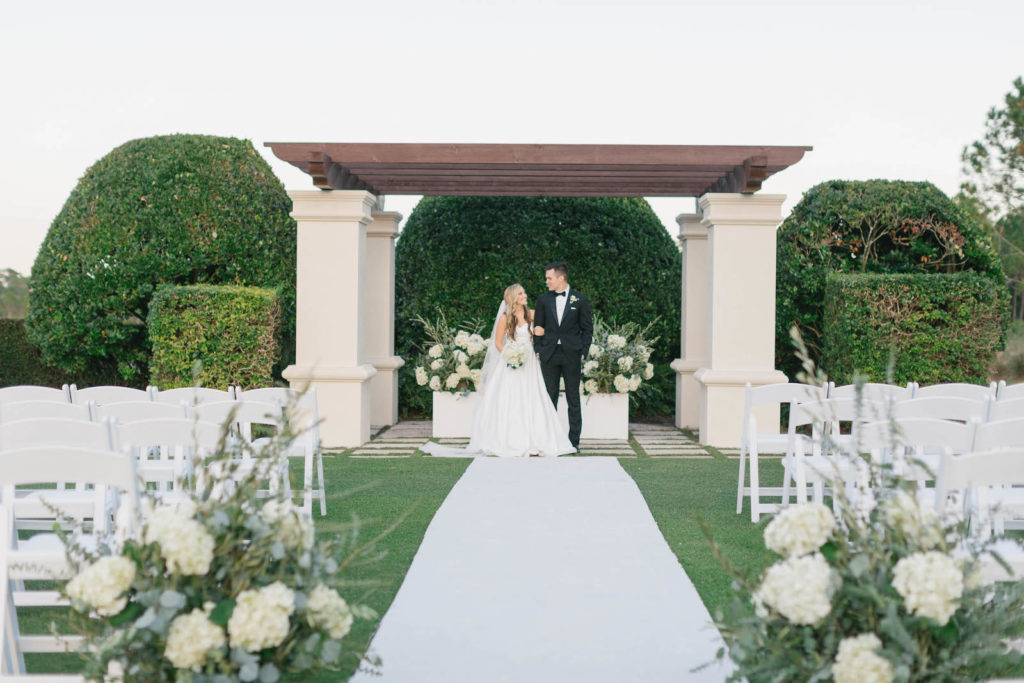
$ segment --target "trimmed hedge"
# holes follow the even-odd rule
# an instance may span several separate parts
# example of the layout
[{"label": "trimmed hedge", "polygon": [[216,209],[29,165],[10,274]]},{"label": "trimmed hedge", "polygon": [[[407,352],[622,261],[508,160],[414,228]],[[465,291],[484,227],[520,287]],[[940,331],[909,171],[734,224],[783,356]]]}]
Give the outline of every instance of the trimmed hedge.
[{"label": "trimmed hedge", "polygon": [[263,158],[248,140],[198,135],[171,135],[130,141],[112,150],[87,170],[52,223],[32,269],[28,322],[29,338],[41,348],[47,361],[77,375],[88,368],[119,375],[134,384],[145,384],[150,351],[146,328],[149,301],[160,284],[227,284],[283,288],[285,356],[279,360],[282,368],[294,354],[294,297],[296,228],[288,195]]},{"label": "trimmed hedge", "polygon": [[831,273],[944,273],[974,271],[1003,282],[1001,263],[983,227],[929,182],[886,181],[833,181],[820,184],[808,190],[778,231],[776,307],[776,365],[792,379],[800,368],[791,346],[789,329],[797,324],[815,360],[821,361],[826,276]]},{"label": "trimmed hedge", "polygon": [[226,390],[231,384],[249,388],[272,385],[274,366],[280,355],[279,334],[281,311],[278,292],[270,289],[234,286],[195,285],[191,286],[164,286],[158,289],[149,306],[148,328],[152,351],[150,382],[162,389],[194,385],[193,367],[197,360],[203,362],[198,381],[203,386]]},{"label": "trimmed hedge", "polygon": [[992,364],[1004,341],[1008,293],[998,280],[974,273],[894,275],[845,275],[832,273],[827,278],[825,299],[824,366],[838,384],[850,383],[855,372],[867,375],[869,381],[884,382],[891,353],[895,356],[894,381],[899,384],[915,381],[923,385],[949,382],[988,383]]},{"label": "trimmed hedge", "polygon": [[38,348],[31,344],[28,340],[23,319],[0,319],[0,387],[22,385],[59,386],[72,381],[66,373],[46,365]]},{"label": "trimmed hedge", "polygon": [[[569,266],[569,284],[589,296],[595,312],[610,323],[636,322],[642,325],[658,318],[649,335],[660,338],[652,357],[656,374],[638,410],[649,415],[673,412],[675,376],[667,364],[679,354],[681,275],[680,249],[644,199],[532,197],[426,197],[415,207],[396,245],[396,352],[407,359],[416,356],[425,336],[421,325],[411,322],[415,316],[434,321],[442,311],[454,325],[466,320],[480,321],[488,334],[506,286],[519,281],[525,288],[532,304],[545,289],[544,268],[549,262],[564,261]],[[403,411],[428,409],[414,379],[412,363],[401,370],[400,399]]]}]

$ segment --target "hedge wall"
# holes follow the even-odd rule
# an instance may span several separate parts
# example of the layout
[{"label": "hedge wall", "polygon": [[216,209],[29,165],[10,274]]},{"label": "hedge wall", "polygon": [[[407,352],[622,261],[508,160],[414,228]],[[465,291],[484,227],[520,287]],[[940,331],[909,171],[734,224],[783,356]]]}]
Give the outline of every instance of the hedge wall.
[{"label": "hedge wall", "polygon": [[46,365],[38,348],[31,344],[28,340],[23,319],[0,319],[0,387],[23,385],[58,386],[73,381],[64,372]]},{"label": "hedge wall", "polygon": [[246,389],[273,385],[274,366],[280,355],[279,335],[281,311],[278,291],[270,289],[233,286],[194,285],[190,286],[164,286],[158,289],[149,306],[148,328],[152,351],[150,382],[163,389],[194,385],[193,368],[196,361],[203,362],[198,381],[202,386],[225,389],[231,385],[239,385]]},{"label": "hedge wall", "polygon": [[[594,311],[608,322],[644,324],[658,318],[650,336],[661,337],[651,358],[657,370],[649,392],[637,409],[645,414],[668,414],[674,409],[675,375],[667,365],[679,354],[681,275],[680,249],[644,199],[504,197],[425,197],[413,210],[396,245],[396,352],[407,359],[415,356],[424,336],[422,328],[410,320],[417,316],[434,320],[440,310],[452,324],[478,319],[488,334],[506,286],[519,281],[525,288],[532,305],[545,289],[544,268],[549,262],[564,261],[569,265],[569,284],[590,296]],[[411,362],[402,371],[400,398],[403,411],[424,409],[423,392],[416,386]]]},{"label": "hedge wall", "polygon": [[869,381],[885,381],[891,352],[895,354],[895,383],[915,381],[923,385],[948,382],[988,383],[992,364],[1004,341],[1008,292],[999,281],[973,272],[943,275],[853,275],[829,274],[826,283],[824,326],[824,368],[838,384],[850,383],[856,371],[868,376]]},{"label": "hedge wall", "polygon": [[797,324],[815,359],[821,361],[826,277],[829,273],[944,273],[975,271],[1003,281],[1001,264],[984,228],[933,185],[926,182],[872,180],[868,181],[829,181],[809,189],[778,230],[776,309],[776,365],[792,379],[799,368],[790,340],[789,329]]},{"label": "hedge wall", "polygon": [[29,336],[49,362],[77,375],[89,368],[113,374],[138,385],[145,385],[150,352],[146,329],[149,301],[159,285],[224,284],[282,288],[285,366],[294,352],[294,297],[296,228],[288,195],[263,158],[248,140],[200,135],[170,135],[130,141],[112,150],[87,170],[52,223],[32,269],[28,322]]}]

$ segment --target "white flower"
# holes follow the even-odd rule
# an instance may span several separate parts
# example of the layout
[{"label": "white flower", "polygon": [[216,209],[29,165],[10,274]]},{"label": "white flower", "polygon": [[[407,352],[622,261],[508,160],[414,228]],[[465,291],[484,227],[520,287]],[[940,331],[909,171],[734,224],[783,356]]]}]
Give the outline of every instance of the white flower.
[{"label": "white flower", "polygon": [[465,363],[468,359],[468,355],[464,351],[460,350],[456,350],[453,355],[454,359],[455,359],[456,363]]},{"label": "white flower", "polygon": [[71,599],[82,601],[102,616],[113,616],[122,611],[127,604],[127,599],[121,596],[129,589],[136,575],[136,565],[130,560],[122,556],[104,556],[72,578],[66,585],[66,592]]},{"label": "white flower", "polygon": [[456,369],[456,374],[463,378],[472,378],[472,372],[466,363],[461,363]]},{"label": "white flower", "polygon": [[505,361],[508,367],[513,369],[521,367],[525,362],[530,349],[529,344],[518,342],[510,342],[505,344],[502,350],[502,357]]},{"label": "white flower", "polygon": [[649,359],[650,355],[650,351],[647,347],[643,345],[639,345],[637,348],[637,354],[640,362],[646,363]]},{"label": "white flower", "polygon": [[891,683],[894,679],[894,671],[891,663],[875,651],[883,646],[880,640],[874,633],[866,633],[857,636],[845,638],[840,642],[837,655],[832,670],[835,683]]},{"label": "white flower", "polygon": [[636,391],[640,386],[642,381],[640,377],[634,374],[629,381],[629,391]]},{"label": "white flower", "polygon": [[592,343],[589,349],[589,355],[597,358],[602,356],[604,352],[603,348],[601,346]]},{"label": "white flower", "polygon": [[429,384],[429,388],[434,391],[439,391],[442,387],[440,378],[436,375],[435,375],[430,378]]},{"label": "white flower", "polygon": [[622,375],[616,375],[613,381],[614,386],[617,392],[622,393],[628,393],[630,390],[630,382],[629,378]]},{"label": "white flower", "polygon": [[946,624],[957,608],[964,589],[964,580],[963,573],[950,556],[937,551],[915,553],[900,560],[894,566],[892,585],[903,598],[905,607],[909,613],[934,619],[941,626]]},{"label": "white flower", "polygon": [[335,590],[319,584],[310,594],[307,605],[307,621],[313,627],[325,630],[332,639],[339,640],[347,635],[353,623],[353,616],[346,602]]},{"label": "white flower", "polygon": [[444,359],[436,359],[430,362],[430,368],[433,370],[437,370],[444,366]]},{"label": "white flower", "polygon": [[609,348],[616,349],[620,349],[626,347],[627,341],[623,336],[615,334],[608,335],[607,342]]},{"label": "white flower", "polygon": [[226,642],[226,637],[223,629],[211,621],[204,610],[197,608],[186,614],[179,615],[171,622],[164,652],[165,658],[176,668],[198,670],[204,663],[209,652],[221,648]]},{"label": "white flower", "polygon": [[302,509],[288,502],[284,502],[273,499],[269,499],[263,506],[260,512],[261,519],[275,530],[275,535],[287,547],[308,549],[313,547],[315,531],[312,521],[303,513]]},{"label": "white flower", "polygon": [[589,394],[593,394],[598,393],[599,385],[597,381],[592,379],[588,379],[584,384],[584,388],[585,392]]},{"label": "white flower", "polygon": [[257,590],[245,590],[236,597],[236,604],[228,623],[228,633],[232,647],[241,647],[250,652],[255,652],[280,645],[288,635],[289,627],[289,618],[294,610],[294,593],[283,583],[278,581]]},{"label": "white flower", "polygon": [[455,389],[458,385],[460,383],[461,379],[459,375],[455,373],[449,375],[445,381],[445,387],[449,389]]},{"label": "white flower", "polygon": [[478,369],[471,370],[471,378],[475,386],[480,383],[482,375],[482,370]]},{"label": "white flower", "polygon": [[801,557],[794,557],[776,563],[767,570],[760,586],[754,594],[755,606],[759,602],[777,612],[792,623],[809,625],[817,622],[831,612],[831,597],[834,591],[836,576],[822,555],[814,554]]},{"label": "white flower", "polygon": [[486,349],[486,344],[482,340],[478,342],[471,340],[467,348],[467,353],[471,356],[475,356],[485,351]]},{"label": "white flower", "polygon": [[618,359],[617,363],[621,371],[628,371],[632,369],[633,365],[633,358],[629,356],[623,356]]},{"label": "white flower", "polygon": [[467,348],[470,342],[470,335],[465,331],[459,330],[455,336],[454,341],[455,345],[461,348]]},{"label": "white flower", "polygon": [[928,549],[934,548],[942,541],[942,533],[939,520],[933,508],[927,505],[922,505],[915,496],[900,491],[887,499],[883,507],[886,516],[892,525],[898,527],[907,537],[920,543],[923,548]]},{"label": "white flower", "polygon": [[599,365],[598,361],[594,360],[589,360],[584,363],[582,370],[582,374],[585,376],[590,377],[598,370]]},{"label": "white flower", "polygon": [[427,384],[428,380],[428,376],[426,370],[421,366],[415,368],[415,373],[416,381],[419,386],[423,386]]},{"label": "white flower", "polygon": [[144,543],[158,543],[168,571],[180,573],[184,575],[205,575],[209,570],[213,557],[215,542],[213,537],[202,523],[192,517],[194,513],[194,503],[190,511],[189,506],[171,504],[162,506],[154,511],[145,522]]},{"label": "white flower", "polygon": [[439,358],[443,355],[444,349],[440,344],[434,344],[428,351],[428,355],[432,358]]},{"label": "white flower", "polygon": [[647,363],[643,372],[643,379],[648,380],[652,379],[654,372],[654,367],[652,363]]},{"label": "white flower", "polygon": [[811,503],[787,508],[778,514],[766,527],[764,533],[765,543],[767,548],[785,557],[801,556],[817,550],[827,541],[835,528],[836,521],[831,509],[819,503]]}]

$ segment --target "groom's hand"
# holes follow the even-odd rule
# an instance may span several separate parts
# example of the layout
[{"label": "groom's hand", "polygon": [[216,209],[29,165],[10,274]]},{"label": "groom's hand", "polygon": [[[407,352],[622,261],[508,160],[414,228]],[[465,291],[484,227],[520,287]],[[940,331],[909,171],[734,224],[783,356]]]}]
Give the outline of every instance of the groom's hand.
[{"label": "groom's hand", "polygon": [[535,325],[534,330],[534,336],[544,336],[545,332],[544,328],[539,326]]}]

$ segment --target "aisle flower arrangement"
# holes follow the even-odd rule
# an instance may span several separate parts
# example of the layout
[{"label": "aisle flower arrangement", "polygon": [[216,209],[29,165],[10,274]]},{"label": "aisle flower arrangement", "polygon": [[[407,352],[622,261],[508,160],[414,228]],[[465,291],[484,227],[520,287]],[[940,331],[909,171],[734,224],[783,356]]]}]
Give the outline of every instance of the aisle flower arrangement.
[{"label": "aisle flower arrangement", "polygon": [[638,391],[644,382],[653,378],[654,367],[649,361],[657,337],[647,338],[654,321],[642,328],[636,322],[622,325],[607,324],[595,315],[594,322],[593,339],[588,354],[583,363],[582,372],[584,380],[583,386],[585,394],[616,393],[628,394]]},{"label": "aisle flower arrangement", "polygon": [[[286,495],[263,496],[261,471],[276,470],[285,460],[291,429],[285,424],[260,453],[246,452],[250,446],[225,434],[218,455],[199,465],[196,490],[161,502],[151,495],[143,499],[142,521],[136,530],[107,540],[96,550],[86,551],[72,534],[64,538],[76,573],[63,588],[75,611],[74,623],[91,644],[84,673],[89,680],[102,680],[112,661],[123,667],[125,681],[219,682],[276,681],[284,674],[336,669],[343,655],[343,642],[355,619],[374,619],[377,615],[368,607],[350,604],[338,590],[347,587],[341,576],[346,569],[374,560],[373,546],[357,546],[352,535],[321,543],[315,539],[313,523]],[[265,468],[240,466],[243,453],[272,466]]]},{"label": "aisle flower arrangement", "polygon": [[465,324],[469,329],[456,329],[449,324],[442,313],[434,323],[421,318],[413,318],[423,326],[426,337],[425,352],[415,359],[414,370],[417,384],[430,390],[464,394],[475,390],[481,379],[481,371],[486,353],[487,341],[480,335],[480,323]]}]

